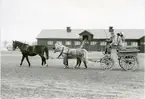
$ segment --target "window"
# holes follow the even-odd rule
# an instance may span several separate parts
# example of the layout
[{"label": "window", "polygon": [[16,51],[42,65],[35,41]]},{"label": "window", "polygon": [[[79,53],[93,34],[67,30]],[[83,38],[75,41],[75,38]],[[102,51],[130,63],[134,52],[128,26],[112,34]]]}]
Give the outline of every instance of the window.
[{"label": "window", "polygon": [[96,42],[95,41],[91,41],[91,45],[96,45]]},{"label": "window", "polygon": [[136,42],[132,42],[131,45],[134,46],[138,46],[138,43]]},{"label": "window", "polygon": [[75,41],[75,45],[80,45],[81,44],[80,41]]},{"label": "window", "polygon": [[48,41],[47,44],[49,45],[53,45],[53,41]]},{"label": "window", "polygon": [[62,45],[62,41],[56,41],[56,43],[61,43]]},{"label": "window", "polygon": [[145,45],[145,42],[142,42],[139,44],[144,45]]},{"label": "window", "polygon": [[71,45],[71,41],[65,41],[65,45]]},{"label": "window", "polygon": [[101,46],[105,46],[106,44],[106,42],[101,42],[100,44]]}]

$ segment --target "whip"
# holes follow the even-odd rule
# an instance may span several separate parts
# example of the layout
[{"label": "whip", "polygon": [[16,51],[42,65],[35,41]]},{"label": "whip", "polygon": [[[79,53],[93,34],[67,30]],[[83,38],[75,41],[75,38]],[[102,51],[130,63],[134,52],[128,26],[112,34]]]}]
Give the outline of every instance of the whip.
[{"label": "whip", "polygon": [[104,30],[106,37],[107,39],[108,37],[106,31]]}]

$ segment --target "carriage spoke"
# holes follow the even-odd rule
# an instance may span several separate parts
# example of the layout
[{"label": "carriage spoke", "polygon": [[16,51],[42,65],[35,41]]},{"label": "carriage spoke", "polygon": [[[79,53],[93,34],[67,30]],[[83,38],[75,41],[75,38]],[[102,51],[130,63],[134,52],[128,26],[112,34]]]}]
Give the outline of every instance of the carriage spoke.
[{"label": "carriage spoke", "polygon": [[135,57],[133,56],[124,56],[126,57],[121,57],[121,59],[119,61],[120,67],[127,71],[130,70],[135,70],[133,69],[135,66]]},{"label": "carriage spoke", "polygon": [[100,62],[101,67],[106,70],[111,70],[114,65],[114,63],[113,59],[109,56],[106,56],[102,58]]}]

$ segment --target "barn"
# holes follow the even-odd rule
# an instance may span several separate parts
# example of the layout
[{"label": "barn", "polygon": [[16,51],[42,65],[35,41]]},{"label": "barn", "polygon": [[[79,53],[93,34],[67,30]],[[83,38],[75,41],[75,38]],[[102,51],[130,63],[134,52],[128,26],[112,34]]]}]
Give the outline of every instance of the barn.
[{"label": "barn", "polygon": [[[46,45],[50,48],[48,49],[52,49],[55,43],[58,42],[62,43],[62,44],[71,48],[79,48],[83,40],[86,39],[88,40],[88,42],[85,46],[86,49],[90,51],[99,51],[104,50],[106,44],[105,40],[110,37],[110,33],[109,33],[108,29],[71,29],[71,27],[66,27],[66,29],[45,29],[41,30],[41,32],[37,35],[36,40],[37,38],[37,44],[41,44]],[[144,52],[144,47],[141,47],[145,45],[144,39],[143,39],[145,35],[143,29],[115,29],[114,31],[115,33],[122,32],[124,33],[126,40],[126,45],[129,46],[133,46],[141,50],[141,52]],[[141,43],[142,42],[144,43]]]},{"label": "barn", "polygon": [[144,36],[140,38],[139,41],[139,45],[140,49],[139,47],[141,53],[145,53],[145,36]]}]

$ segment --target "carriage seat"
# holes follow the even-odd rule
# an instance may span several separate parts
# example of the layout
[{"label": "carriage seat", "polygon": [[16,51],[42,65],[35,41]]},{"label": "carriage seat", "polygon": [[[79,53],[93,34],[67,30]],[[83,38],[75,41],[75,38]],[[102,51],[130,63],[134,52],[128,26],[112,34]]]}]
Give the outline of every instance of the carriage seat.
[{"label": "carriage seat", "polygon": [[127,47],[122,47],[117,49],[117,52],[139,52],[140,51],[137,47],[131,46],[125,46]]}]

